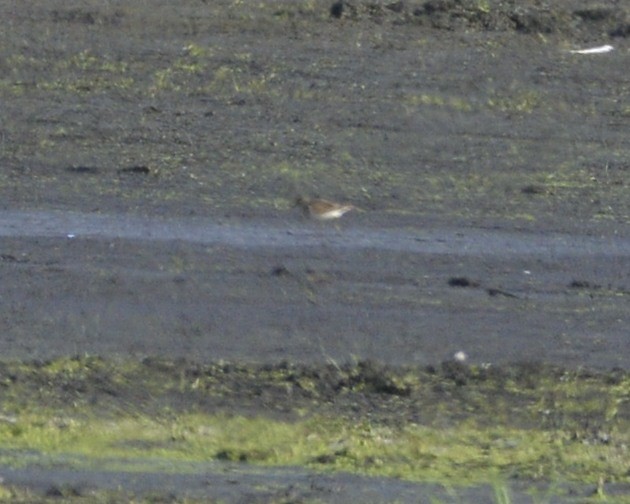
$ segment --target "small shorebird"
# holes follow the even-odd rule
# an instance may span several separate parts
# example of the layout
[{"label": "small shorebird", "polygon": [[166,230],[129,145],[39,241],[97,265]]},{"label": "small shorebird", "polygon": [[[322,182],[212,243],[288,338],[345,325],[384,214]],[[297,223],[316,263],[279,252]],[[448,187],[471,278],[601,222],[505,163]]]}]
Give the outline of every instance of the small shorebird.
[{"label": "small shorebird", "polygon": [[296,206],[300,206],[303,210],[305,214],[314,219],[319,220],[330,220],[339,218],[351,210],[356,208],[350,204],[341,204],[321,199],[310,199],[299,197],[296,200]]}]

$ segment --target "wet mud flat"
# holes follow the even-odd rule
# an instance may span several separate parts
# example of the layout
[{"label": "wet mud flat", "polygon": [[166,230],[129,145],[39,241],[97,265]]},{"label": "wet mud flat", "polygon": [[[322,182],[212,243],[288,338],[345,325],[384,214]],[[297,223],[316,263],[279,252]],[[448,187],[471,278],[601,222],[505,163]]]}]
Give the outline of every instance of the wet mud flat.
[{"label": "wet mud flat", "polygon": [[358,214],[335,226],[305,221],[297,211],[275,220],[212,220],[208,218],[167,219],[51,211],[45,212],[0,212],[4,290],[3,319],[7,321],[0,347],[5,358],[49,358],[74,354],[191,357],[213,362],[222,359],[272,363],[287,360],[308,363],[373,359],[389,364],[434,364],[463,351],[471,363],[503,364],[520,360],[549,362],[569,366],[607,369],[628,367],[627,345],[630,239],[619,234],[602,235],[461,227],[387,227],[382,223],[376,227],[369,216]]},{"label": "wet mud flat", "polygon": [[[421,486],[438,501],[499,500],[505,485],[513,491],[510,502],[531,502],[525,490],[537,487],[549,502],[581,501],[608,492],[621,502],[627,493],[622,428],[627,417],[629,251],[629,46],[630,23],[627,6],[572,0],[547,8],[533,1],[273,2],[83,2],[79,7],[58,0],[1,4],[6,27],[0,34],[0,100],[0,237],[2,394],[4,439],[28,439],[22,432],[44,428],[51,438],[82,428],[82,417],[98,410],[62,410],[69,403],[113,401],[101,414],[127,410],[135,401],[109,382],[130,364],[180,372],[169,399],[140,414],[163,419],[168,413],[212,406],[237,418],[274,418],[299,426],[299,415],[341,403],[363,386],[372,392],[349,402],[357,411],[327,410],[334,418],[347,416],[346,429],[374,417],[374,440],[390,439],[378,429],[398,422],[430,426],[429,420],[389,400],[409,395],[418,404],[437,396],[458,426],[493,396],[470,387],[489,369],[527,377],[544,398],[539,408],[558,450],[550,461],[579,446],[593,446],[610,466],[593,468],[583,482],[548,491],[549,477],[526,474],[523,489],[514,481],[466,490],[454,476],[451,485]],[[265,472],[248,473],[258,452],[247,453],[236,478],[222,476],[240,456],[231,448],[207,454],[225,468],[204,467],[207,479],[178,480],[171,469],[149,467],[133,486],[130,466],[83,474],[62,458],[24,470],[7,447],[2,499],[101,499],[82,487],[109,489],[115,480],[146,498],[157,479],[165,483],[153,498],[175,501],[187,498],[177,489],[192,484],[206,497],[232,502],[341,501],[414,501],[415,483],[353,476],[323,476],[304,468],[268,472],[271,490],[259,488]],[[349,201],[359,209],[329,227],[305,220],[291,205],[300,194]],[[184,393],[211,378],[231,390],[216,402]],[[331,443],[334,449],[315,455],[321,465],[347,464],[357,453]],[[238,387],[224,374],[200,369],[220,363],[240,369]],[[545,376],[555,386],[591,391],[576,409],[575,390],[541,387]],[[513,437],[502,432],[489,446],[513,446]],[[13,493],[11,482],[38,490],[34,495]],[[611,45],[611,52],[582,54],[571,51]],[[431,391],[413,388],[406,377],[433,384]],[[440,370],[459,351],[466,361]],[[266,366],[277,379],[268,381],[256,366]],[[181,361],[154,367],[150,358]],[[298,409],[280,414],[276,406],[288,404]],[[113,493],[109,498],[125,502],[130,496]],[[379,457],[359,459],[372,468]],[[311,394],[305,404],[298,399],[304,389]],[[196,441],[190,432],[176,442]],[[549,363],[563,370],[546,374]]]}]

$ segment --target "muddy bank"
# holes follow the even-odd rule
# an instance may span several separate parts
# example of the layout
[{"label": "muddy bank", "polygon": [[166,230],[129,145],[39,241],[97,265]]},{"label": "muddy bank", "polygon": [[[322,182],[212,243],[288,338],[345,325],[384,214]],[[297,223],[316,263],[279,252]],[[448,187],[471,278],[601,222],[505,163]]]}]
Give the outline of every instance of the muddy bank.
[{"label": "muddy bank", "polygon": [[622,496],[628,492],[624,463],[630,414],[626,392],[629,376],[625,372],[595,373],[534,364],[474,367],[453,361],[426,367],[392,367],[369,361],[351,365],[252,365],[224,362],[211,365],[185,360],[151,359],[144,360],[85,358],[3,363],[0,370],[3,386],[0,429],[4,442],[0,455],[1,492],[24,497],[24,491],[53,498],[123,501],[135,496],[148,501],[158,497],[174,502],[211,498],[226,502],[274,502],[287,500],[341,502],[359,499],[363,502],[478,502],[539,502],[582,502],[593,495]]}]

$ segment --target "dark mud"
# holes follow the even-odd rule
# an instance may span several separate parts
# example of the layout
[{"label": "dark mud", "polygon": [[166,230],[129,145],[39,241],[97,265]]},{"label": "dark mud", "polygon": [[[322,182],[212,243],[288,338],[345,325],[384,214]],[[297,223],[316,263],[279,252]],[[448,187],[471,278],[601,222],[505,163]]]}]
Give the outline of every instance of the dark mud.
[{"label": "dark mud", "polygon": [[[423,484],[380,478],[364,478],[350,474],[338,473],[333,476],[291,469],[257,471],[242,465],[223,464],[219,466],[207,466],[204,471],[194,475],[95,472],[60,470],[10,470],[4,473],[6,479],[13,484],[27,486],[49,498],[40,500],[32,494],[24,502],[90,502],[90,498],[97,502],[137,502],[140,496],[144,496],[144,502],[208,502],[208,495],[212,496],[212,502],[229,503],[324,502],[334,504],[353,502],[380,504],[391,502],[408,504],[478,502],[487,502],[497,491],[490,485],[461,489],[455,489],[440,485]],[[538,495],[547,502],[584,502],[595,494],[595,487],[563,486],[552,489],[553,497],[545,487],[538,488],[519,484],[509,491],[509,502],[515,504],[535,503]],[[613,499],[618,493],[614,490],[608,494]],[[562,493],[565,497],[557,497],[556,493]],[[16,496],[14,503],[21,499]]]},{"label": "dark mud", "polygon": [[[630,294],[630,152],[629,9],[621,2],[600,3],[571,0],[547,8],[534,1],[268,2],[84,2],[78,7],[56,1],[4,3],[0,8],[5,27],[0,34],[0,279],[0,350],[4,359],[47,359],[62,355],[145,356],[268,364],[289,361],[321,366],[371,359],[383,364],[434,366],[461,351],[470,364],[501,365],[525,360],[609,372],[614,368],[628,369],[628,298]],[[359,208],[334,226],[305,221],[291,205],[298,193],[350,201]],[[581,55],[569,51],[608,44],[615,48],[609,54]],[[329,497],[266,495],[269,502]],[[234,500],[255,498],[234,492]]]}]

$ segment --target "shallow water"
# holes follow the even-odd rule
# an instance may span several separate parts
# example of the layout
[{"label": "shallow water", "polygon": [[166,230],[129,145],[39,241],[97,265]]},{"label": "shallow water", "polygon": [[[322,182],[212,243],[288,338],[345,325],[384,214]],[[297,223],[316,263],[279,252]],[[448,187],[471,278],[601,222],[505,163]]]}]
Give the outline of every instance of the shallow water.
[{"label": "shallow water", "polygon": [[0,211],[0,236],[12,237],[91,238],[113,238],[149,241],[177,241],[251,249],[277,247],[305,247],[324,246],[335,249],[373,249],[386,251],[469,256],[518,256],[541,255],[549,257],[574,257],[597,256],[607,257],[630,256],[630,239],[618,237],[598,237],[572,234],[519,232],[496,229],[467,228],[409,229],[380,229],[356,227],[346,227],[342,230],[330,225],[310,222],[302,225],[275,220],[267,221],[214,221],[199,218],[167,219],[143,217],[120,214],[96,214],[62,211]]}]

